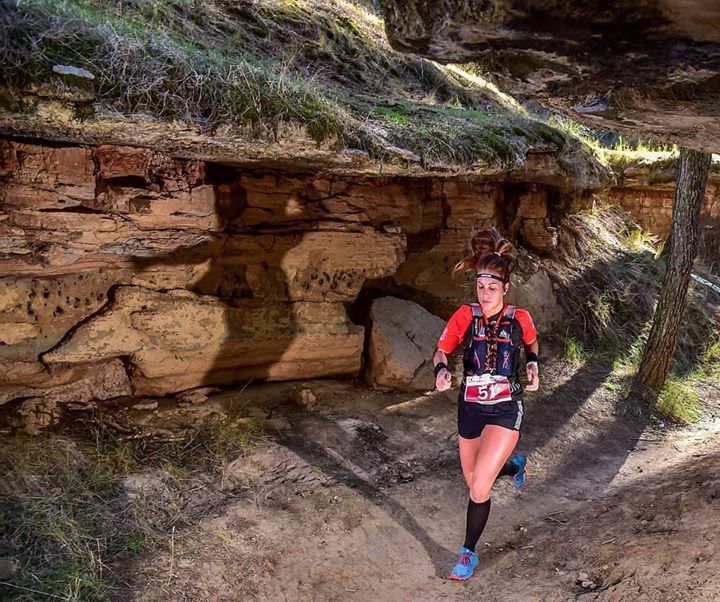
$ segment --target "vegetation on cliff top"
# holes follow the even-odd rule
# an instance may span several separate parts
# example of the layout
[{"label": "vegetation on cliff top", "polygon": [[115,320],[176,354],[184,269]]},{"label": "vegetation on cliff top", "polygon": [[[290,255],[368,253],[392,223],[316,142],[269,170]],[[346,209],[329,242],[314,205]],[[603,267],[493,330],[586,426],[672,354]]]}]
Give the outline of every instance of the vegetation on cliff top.
[{"label": "vegetation on cliff top", "polygon": [[393,51],[386,40],[380,19],[345,0],[260,0],[250,3],[215,0],[117,0],[113,2],[93,0],[1,0],[0,38],[6,39],[0,71],[0,109],[6,114],[31,113],[49,99],[70,106],[78,118],[143,115],[162,120],[188,122],[208,132],[278,140],[298,137],[297,124],[317,143],[340,149],[358,149],[379,160],[402,159],[430,166],[434,164],[471,164],[510,165],[522,162],[529,150],[556,152],[570,174],[583,162],[595,163],[590,150],[575,136],[527,116],[522,109],[477,76],[458,67],[447,67]]}]

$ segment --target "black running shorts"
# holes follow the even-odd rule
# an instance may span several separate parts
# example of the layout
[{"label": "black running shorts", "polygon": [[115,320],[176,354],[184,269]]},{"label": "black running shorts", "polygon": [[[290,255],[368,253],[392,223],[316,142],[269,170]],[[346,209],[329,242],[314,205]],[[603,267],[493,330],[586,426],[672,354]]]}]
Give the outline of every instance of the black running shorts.
[{"label": "black running shorts", "polygon": [[458,401],[458,432],[461,437],[471,439],[479,437],[485,425],[497,425],[507,429],[519,431],[523,420],[523,403],[522,399],[502,402],[490,405],[465,402],[461,397]]}]

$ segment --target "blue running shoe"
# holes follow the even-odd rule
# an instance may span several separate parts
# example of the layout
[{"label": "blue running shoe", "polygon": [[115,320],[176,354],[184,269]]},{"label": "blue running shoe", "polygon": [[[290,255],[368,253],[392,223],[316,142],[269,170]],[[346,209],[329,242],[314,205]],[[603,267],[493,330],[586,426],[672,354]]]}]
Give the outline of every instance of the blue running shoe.
[{"label": "blue running shoe", "polygon": [[520,454],[514,454],[508,461],[517,467],[517,473],[512,477],[510,481],[513,487],[518,490],[523,488],[527,481],[527,475],[525,469],[527,461],[527,456]]},{"label": "blue running shoe", "polygon": [[479,563],[479,559],[477,554],[462,546],[459,551],[460,555],[455,565],[452,570],[450,577],[453,580],[464,581],[470,578]]}]

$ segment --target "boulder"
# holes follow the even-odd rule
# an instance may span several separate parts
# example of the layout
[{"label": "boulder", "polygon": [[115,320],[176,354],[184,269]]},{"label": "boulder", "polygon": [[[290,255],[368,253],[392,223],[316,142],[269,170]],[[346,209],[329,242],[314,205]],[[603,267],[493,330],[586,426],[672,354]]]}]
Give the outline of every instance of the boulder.
[{"label": "boulder", "polygon": [[372,322],[369,344],[369,363],[367,373],[367,380],[372,386],[380,388],[390,388],[411,391],[425,391],[434,388],[434,378],[432,370],[432,358],[440,335],[445,325],[444,321],[430,313],[416,303],[392,297],[385,297],[373,301],[370,317]]},{"label": "boulder", "polygon": [[536,327],[541,332],[548,332],[552,330],[554,325],[562,318],[563,311],[559,304],[549,276],[546,272],[537,268],[533,274],[526,273],[519,277],[512,276],[510,289],[507,298],[507,302],[526,309],[530,312]]}]

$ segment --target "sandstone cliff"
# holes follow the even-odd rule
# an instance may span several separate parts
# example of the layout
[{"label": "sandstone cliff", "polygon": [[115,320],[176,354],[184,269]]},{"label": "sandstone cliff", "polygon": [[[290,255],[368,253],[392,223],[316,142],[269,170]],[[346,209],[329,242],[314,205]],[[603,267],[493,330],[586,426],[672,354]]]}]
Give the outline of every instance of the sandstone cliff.
[{"label": "sandstone cliff", "polygon": [[[5,101],[0,111],[0,227],[0,405],[16,410],[31,429],[53,422],[62,408],[84,408],[98,401],[127,396],[169,395],[196,387],[260,381],[360,375],[366,352],[368,309],[373,298],[389,294],[412,300],[444,318],[466,296],[466,289],[448,279],[452,266],[464,253],[471,228],[494,224],[536,257],[523,254],[522,271],[513,288],[514,301],[530,307],[541,325],[549,325],[559,312],[548,275],[538,267],[537,256],[553,254],[562,217],[573,207],[586,206],[610,175],[581,141],[526,116],[522,109],[469,74],[392,52],[382,37],[379,22],[343,3],[298,2],[295,13],[270,0],[230,10],[225,3],[177,4],[165,23],[145,5],[121,2],[117,13],[76,11],[76,3],[6,7],[4,30],[21,36],[11,44],[14,60],[0,70]],[[186,89],[163,104],[139,85],[146,72],[133,63],[124,82],[111,69],[80,85],[76,75],[54,72],[63,44],[77,41],[80,32],[91,40],[77,58],[88,71],[146,42],[151,61],[176,60],[176,67],[206,68],[205,100]],[[253,74],[258,96],[239,96],[238,81],[228,81],[227,98],[217,88],[227,63],[207,58],[226,48],[245,78]],[[180,43],[200,34],[190,15],[179,12],[216,8],[219,26],[202,39],[202,53]],[[49,27],[43,62],[25,48],[19,26]],[[267,61],[261,70],[246,56],[248,47]],[[158,86],[171,84],[165,72],[151,74]],[[173,121],[171,107],[188,109]],[[237,48],[228,41],[240,26]],[[124,25],[110,31],[107,20]],[[286,50],[297,54],[288,64]]]},{"label": "sandstone cliff", "polygon": [[522,166],[471,178],[353,176],[328,170],[311,172],[247,167],[226,163],[180,159],[153,150],[129,147],[29,143],[6,139],[0,143],[1,211],[0,302],[2,306],[0,400],[43,422],[51,421],[59,403],[81,407],[90,401],[130,395],[164,395],[204,385],[335,376],[359,376],[365,339],[363,323],[354,323],[347,315],[361,316],[363,303],[376,295],[398,291],[445,316],[463,297],[464,289],[448,280],[451,267],[464,252],[470,228],[495,222],[538,254],[551,251],[556,241],[555,222],[584,192],[575,190],[550,153],[532,157]]}]

